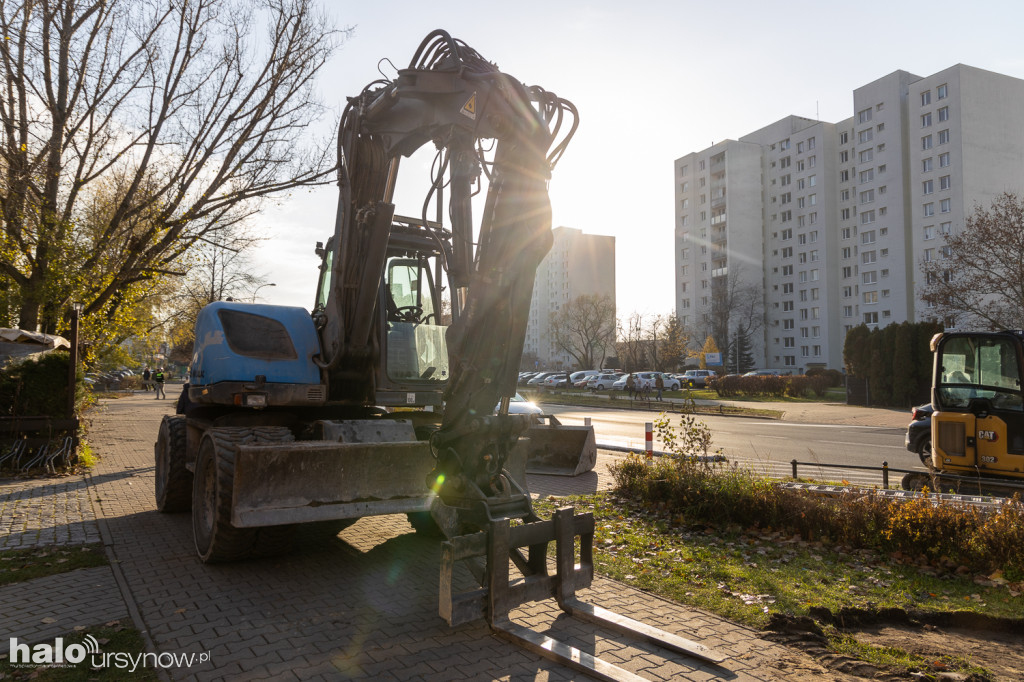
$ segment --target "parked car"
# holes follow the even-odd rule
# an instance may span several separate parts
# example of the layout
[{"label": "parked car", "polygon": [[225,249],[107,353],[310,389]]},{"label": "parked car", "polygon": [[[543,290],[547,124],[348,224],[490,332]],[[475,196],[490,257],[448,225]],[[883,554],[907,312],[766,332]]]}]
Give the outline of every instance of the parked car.
[{"label": "parked car", "polygon": [[[543,409],[531,401],[526,400],[522,395],[517,392],[510,400],[509,409],[509,414],[543,414]],[[495,406],[495,412],[496,414],[499,406]]]},{"label": "parked car", "polygon": [[701,388],[706,387],[708,381],[716,376],[715,371],[703,369],[693,369],[685,372],[682,377],[683,384],[691,388]]},{"label": "parked car", "polygon": [[652,389],[655,385],[654,381],[657,375],[662,375],[664,390],[679,390],[683,383],[674,375],[665,373],[651,372],[651,377],[650,378]]},{"label": "parked car", "polygon": [[771,369],[758,369],[742,374],[746,377],[755,376],[781,376],[785,374],[785,373],[779,370]]},{"label": "parked car", "polygon": [[620,379],[622,375],[615,373],[602,373],[588,379],[587,384],[587,388],[591,390],[609,390],[613,388],[614,383]]},{"label": "parked car", "polygon": [[556,375],[565,373],[559,372],[539,372],[528,380],[526,385],[530,387],[539,387],[546,378]]},{"label": "parked car", "polygon": [[917,454],[925,466],[932,466],[931,433],[931,418],[934,408],[930,403],[912,408],[912,420],[908,426],[905,441],[906,449]]}]

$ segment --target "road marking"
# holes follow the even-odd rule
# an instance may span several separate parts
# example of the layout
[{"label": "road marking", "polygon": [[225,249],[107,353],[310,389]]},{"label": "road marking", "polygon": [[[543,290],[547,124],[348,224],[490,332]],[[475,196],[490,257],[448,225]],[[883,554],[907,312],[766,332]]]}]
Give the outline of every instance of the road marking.
[{"label": "road marking", "polygon": [[827,444],[847,445],[852,446],[861,447],[882,448],[905,449],[905,446],[889,445],[884,445],[868,444],[860,442],[825,441],[818,441],[816,442]]}]

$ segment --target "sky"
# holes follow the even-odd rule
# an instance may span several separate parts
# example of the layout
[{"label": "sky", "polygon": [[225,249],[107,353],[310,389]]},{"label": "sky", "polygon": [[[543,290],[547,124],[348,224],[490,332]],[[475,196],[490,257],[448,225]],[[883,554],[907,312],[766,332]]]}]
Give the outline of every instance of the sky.
[{"label": "sky", "polygon": [[[635,0],[631,2],[560,0],[490,3],[449,1],[321,0],[337,26],[355,29],[319,77],[320,98],[339,114],[346,99],[380,76],[378,65],[384,58],[404,69],[423,38],[434,29],[442,28],[527,85],[538,85],[576,104],[581,127],[551,177],[552,224],[616,238],[616,292],[618,315],[671,313],[674,307],[674,160],[726,139],[736,139],[791,114],[835,123],[853,115],[852,90],[899,69],[924,77],[958,63],[1024,78],[1024,57],[1019,35],[1024,22],[1024,2],[922,2],[863,0],[859,2],[722,0],[711,2]],[[260,302],[312,307],[319,261],[312,249],[333,233],[338,189],[330,185],[281,197],[262,212],[254,225],[267,237],[253,258],[254,272],[276,286],[259,290]],[[397,214],[418,216],[423,194],[399,190]],[[427,178],[427,161],[417,156],[402,165],[402,173]],[[383,63],[384,74],[394,76],[394,69]]]}]

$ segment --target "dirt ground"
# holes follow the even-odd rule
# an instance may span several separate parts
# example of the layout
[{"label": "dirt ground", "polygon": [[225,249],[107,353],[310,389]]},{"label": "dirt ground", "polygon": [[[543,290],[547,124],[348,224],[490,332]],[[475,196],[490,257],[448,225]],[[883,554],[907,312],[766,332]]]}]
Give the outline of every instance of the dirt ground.
[{"label": "dirt ground", "polygon": [[896,647],[920,656],[937,658],[943,655],[954,655],[962,657],[993,672],[996,680],[1024,680],[1024,632],[998,632],[960,628],[944,628],[933,626],[912,627],[889,625],[851,632],[860,642],[881,647]]},{"label": "dirt ground", "polygon": [[[828,667],[830,675],[841,672],[863,679],[919,679],[968,680],[975,682],[1024,680],[1024,630],[1019,620],[995,619],[968,613],[908,613],[894,609],[888,616],[852,610],[840,631],[855,638],[860,643],[876,647],[898,649],[932,662],[930,669],[922,673],[880,669],[871,664],[831,653],[825,647],[825,638],[819,622],[828,622],[841,627],[845,619],[827,613],[821,621],[806,617],[789,617],[778,615],[773,617],[768,638],[812,657],[819,663]],[[949,672],[943,657],[957,657],[991,672],[991,676],[966,676]]]}]

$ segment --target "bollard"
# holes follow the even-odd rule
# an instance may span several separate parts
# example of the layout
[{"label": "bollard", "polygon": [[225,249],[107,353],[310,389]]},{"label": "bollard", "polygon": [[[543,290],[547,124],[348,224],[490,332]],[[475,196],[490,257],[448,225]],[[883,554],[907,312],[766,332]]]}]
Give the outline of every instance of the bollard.
[{"label": "bollard", "polygon": [[883,460],[882,467],[883,489],[889,489],[889,477],[888,462]]},{"label": "bollard", "polygon": [[645,447],[646,457],[649,461],[653,459],[653,422],[645,422]]},{"label": "bollard", "polygon": [[585,417],[584,420],[584,426],[588,427],[592,425],[591,418],[592,417]]},{"label": "bollard", "polygon": [[799,478],[798,477],[798,473],[797,469],[798,463],[796,459],[793,459],[791,463],[792,465],[792,477],[795,479]]}]

